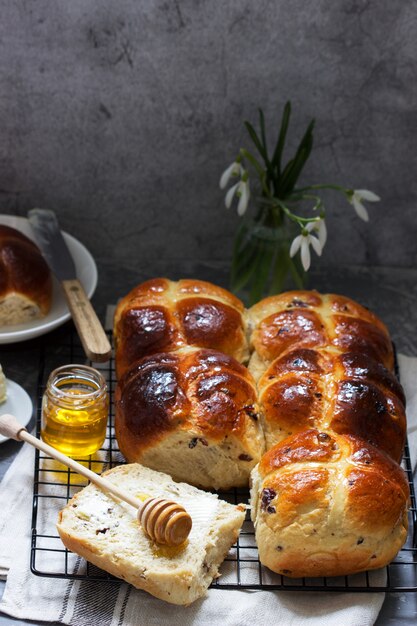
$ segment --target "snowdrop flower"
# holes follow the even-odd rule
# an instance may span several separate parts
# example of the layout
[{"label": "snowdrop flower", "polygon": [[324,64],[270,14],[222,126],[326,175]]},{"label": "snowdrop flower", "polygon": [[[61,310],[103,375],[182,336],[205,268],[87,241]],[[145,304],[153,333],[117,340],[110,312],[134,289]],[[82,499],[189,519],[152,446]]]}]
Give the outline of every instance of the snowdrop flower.
[{"label": "snowdrop flower", "polygon": [[290,258],[294,257],[297,252],[301,249],[301,260],[304,270],[308,271],[311,263],[310,244],[318,256],[320,256],[322,252],[322,246],[319,240],[314,235],[310,234],[307,230],[303,230],[302,234],[298,235],[293,241],[290,248]]},{"label": "snowdrop flower", "polygon": [[235,160],[231,165],[229,165],[223,173],[220,179],[220,183],[219,184],[221,189],[224,189],[227,185],[231,177],[235,177],[240,175],[244,171],[239,161]]},{"label": "snowdrop flower", "polygon": [[237,209],[238,215],[241,216],[246,212],[248,205],[250,197],[250,189],[248,177],[247,172],[243,172],[242,179],[237,183],[230,188],[227,193],[225,198],[225,202],[226,208],[230,208],[232,202],[235,195],[239,198]]},{"label": "snowdrop flower", "polygon": [[237,195],[239,196],[239,200],[237,208],[237,212],[239,216],[243,216],[247,209],[250,197],[250,193],[249,180],[244,181],[242,180],[239,184],[239,188],[237,191]]},{"label": "snowdrop flower", "polygon": [[316,234],[322,250],[327,240],[327,229],[326,224],[324,218],[320,218],[319,220],[310,222],[306,224],[306,230],[311,233]]},{"label": "snowdrop flower", "polygon": [[367,222],[369,221],[369,216],[366,208],[362,205],[362,199],[371,202],[375,202],[380,201],[380,197],[379,197],[374,193],[368,190],[354,190],[348,193],[348,197],[349,201],[353,206],[358,216],[363,220]]}]

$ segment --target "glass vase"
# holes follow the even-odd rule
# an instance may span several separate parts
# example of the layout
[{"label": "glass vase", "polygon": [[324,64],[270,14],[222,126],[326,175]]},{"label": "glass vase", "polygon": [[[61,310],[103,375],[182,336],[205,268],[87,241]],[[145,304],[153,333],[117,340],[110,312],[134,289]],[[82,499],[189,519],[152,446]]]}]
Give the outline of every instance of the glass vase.
[{"label": "glass vase", "polygon": [[241,224],[236,235],[234,245],[232,257],[231,288],[249,307],[264,297],[292,289],[301,289],[305,286],[306,278],[306,273],[303,269],[299,260],[299,255],[295,258],[290,258],[289,252],[292,241],[300,232],[299,226],[288,220],[281,219],[280,223],[273,225],[269,225],[258,219],[245,219]]}]

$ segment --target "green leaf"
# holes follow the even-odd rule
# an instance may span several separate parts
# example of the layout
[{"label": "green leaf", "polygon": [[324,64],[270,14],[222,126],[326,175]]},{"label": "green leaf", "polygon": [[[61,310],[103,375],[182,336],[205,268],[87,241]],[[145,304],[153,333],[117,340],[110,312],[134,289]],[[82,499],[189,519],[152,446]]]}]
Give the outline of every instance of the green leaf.
[{"label": "green leaf", "polygon": [[245,237],[247,234],[249,230],[248,226],[247,226],[246,222],[242,221],[240,224],[236,233],[234,242],[232,255],[235,256],[238,252],[242,245]]},{"label": "green leaf", "polygon": [[231,271],[231,287],[232,291],[236,292],[243,288],[249,281],[256,268],[256,262],[259,251],[258,248],[258,241],[251,239],[249,234],[249,237],[246,242],[241,238],[241,245],[235,245],[232,256]]},{"label": "green leaf", "polygon": [[[251,287],[249,295],[249,304],[250,306],[262,297],[262,285],[260,289],[258,280],[259,278],[259,270],[262,264],[265,242],[260,241],[259,248],[259,252],[256,261],[253,274],[253,278],[251,282]],[[259,292],[261,294],[259,297]]]},{"label": "green leaf", "polygon": [[259,119],[261,135],[261,140],[264,148],[266,156],[268,152],[267,149],[266,137],[265,126],[265,122],[263,110],[260,108],[258,109],[259,113]]},{"label": "green leaf", "polygon": [[283,192],[286,186],[287,182],[288,176],[294,165],[294,163],[295,159],[290,159],[287,163],[282,173],[280,178],[279,191],[279,196],[277,197],[283,198],[286,196]]},{"label": "green leaf", "polygon": [[308,156],[307,152],[304,148],[291,162],[291,165],[288,169],[285,176],[282,181],[281,192],[284,197],[291,193],[304,166],[307,160]]},{"label": "green leaf", "polygon": [[292,277],[293,277],[294,282],[298,289],[303,289],[304,285],[304,280],[302,272],[297,269],[296,264],[293,259],[289,258],[289,265]]},{"label": "green leaf", "polygon": [[282,292],[284,287],[285,279],[289,270],[289,252],[287,246],[281,246],[278,250],[276,256],[274,266],[273,266],[271,283],[269,291],[269,295],[273,295]]},{"label": "green leaf", "polygon": [[252,257],[248,257],[249,262],[243,267],[236,268],[232,268],[231,281],[231,288],[232,292],[237,293],[243,289],[249,282],[256,269],[256,253]]},{"label": "green leaf", "polygon": [[254,304],[262,298],[265,293],[267,284],[271,269],[271,265],[274,254],[274,246],[272,242],[262,241],[261,240],[260,253],[258,257],[254,279],[252,281],[252,285],[249,300],[250,305]]},{"label": "green leaf", "polygon": [[302,170],[311,153],[313,142],[313,129],[316,121],[313,119],[308,126],[306,131],[299,145],[294,158],[287,163],[287,165],[282,174],[280,182],[280,191],[281,197],[284,197],[291,193],[295,186]]},{"label": "green leaf", "polygon": [[297,154],[305,151],[307,155],[306,161],[310,154],[313,144],[313,131],[315,124],[314,118],[310,123],[298,147]]},{"label": "green leaf", "polygon": [[282,156],[284,147],[291,114],[291,102],[287,101],[285,105],[281,121],[280,133],[278,139],[273,155],[271,163],[277,170],[279,177],[281,172],[281,168]]},{"label": "green leaf", "polygon": [[261,155],[267,165],[269,162],[268,157],[264,148],[255,130],[251,124],[247,121],[245,121],[244,124],[250,136],[258,151]]},{"label": "green leaf", "polygon": [[255,169],[260,177],[264,175],[264,169],[256,158],[247,150],[243,148],[239,151],[252,165]]},{"label": "green leaf", "polygon": [[252,266],[248,266],[244,271],[236,272],[231,275],[230,284],[230,288],[233,293],[238,294],[246,285],[249,281],[252,273]]}]

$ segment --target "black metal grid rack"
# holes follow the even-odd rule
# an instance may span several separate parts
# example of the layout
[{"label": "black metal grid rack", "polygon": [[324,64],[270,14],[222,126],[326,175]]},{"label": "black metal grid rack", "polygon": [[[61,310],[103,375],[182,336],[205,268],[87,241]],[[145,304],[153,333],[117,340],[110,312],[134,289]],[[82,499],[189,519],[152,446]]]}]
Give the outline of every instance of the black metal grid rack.
[{"label": "black metal grid rack", "polygon": [[[254,536],[254,530],[248,515],[237,543],[231,550],[221,569],[221,576],[211,584],[214,589],[248,589],[257,590],[378,592],[397,591],[417,591],[417,506],[409,450],[407,445],[402,465],[408,474],[411,493],[411,505],[409,513],[409,535],[406,543],[392,563],[382,570],[335,578],[290,579],[271,572],[260,564]],[[47,577],[122,582],[66,550],[60,540],[55,527],[57,513],[86,481],[81,477],[36,450],[35,464],[32,524],[31,570],[34,574]],[[68,324],[55,333],[56,340],[52,350],[45,341],[41,353],[38,389],[37,422],[37,437],[40,433],[41,401],[48,375],[57,366],[72,363],[88,363],[73,327]],[[108,381],[111,410],[106,441],[102,449],[92,456],[85,459],[76,459],[98,473],[124,462],[114,437],[113,421],[113,396],[116,385],[113,358],[108,364],[91,364],[101,371]],[[248,490],[236,489],[230,492],[221,493],[220,497],[232,503],[247,502]]]}]

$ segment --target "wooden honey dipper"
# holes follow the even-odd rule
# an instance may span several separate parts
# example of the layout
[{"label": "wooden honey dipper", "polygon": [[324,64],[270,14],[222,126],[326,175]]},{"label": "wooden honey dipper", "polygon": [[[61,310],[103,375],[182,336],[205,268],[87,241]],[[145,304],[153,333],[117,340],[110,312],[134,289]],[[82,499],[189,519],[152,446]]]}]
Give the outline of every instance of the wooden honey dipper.
[{"label": "wooden honey dipper", "polygon": [[137,511],[137,517],[142,526],[144,532],[155,542],[171,546],[178,546],[186,540],[191,530],[192,524],[191,516],[187,512],[180,504],[165,499],[148,497],[143,501],[121,490],[110,481],[100,476],[41,440],[31,435],[17,420],[13,415],[3,413],[0,417],[0,434],[18,441],[24,441],[37,448],[85,477],[91,482],[104,491],[108,492],[134,507]]}]

